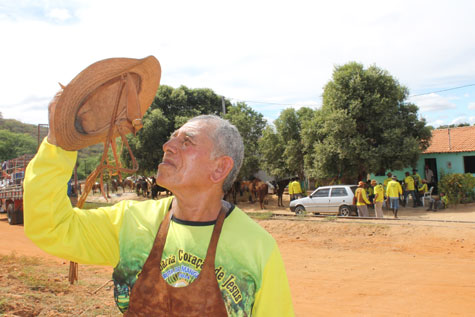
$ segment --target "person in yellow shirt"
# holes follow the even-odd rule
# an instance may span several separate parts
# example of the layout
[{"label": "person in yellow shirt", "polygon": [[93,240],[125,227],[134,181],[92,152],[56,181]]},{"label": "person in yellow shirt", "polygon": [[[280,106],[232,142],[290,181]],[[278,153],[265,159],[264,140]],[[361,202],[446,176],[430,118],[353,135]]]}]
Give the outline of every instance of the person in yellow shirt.
[{"label": "person in yellow shirt", "polygon": [[293,187],[293,181],[289,182],[288,186],[288,190],[290,197],[290,201],[293,201],[295,199]]},{"label": "person in yellow shirt", "polygon": [[388,172],[387,177],[384,181],[384,183],[383,181],[384,189],[386,189],[388,184],[392,179],[392,173],[390,172]]},{"label": "person in yellow shirt", "polygon": [[292,188],[294,196],[294,199],[302,198],[302,191],[301,186],[297,178],[296,177],[292,183]]},{"label": "person in yellow shirt", "polygon": [[367,207],[370,203],[370,202],[367,197],[366,192],[365,186],[364,182],[360,181],[358,184],[358,187],[355,192],[357,211],[358,209],[358,216],[361,217],[369,217],[369,215]]},{"label": "person in yellow shirt", "polygon": [[425,192],[428,192],[428,188],[427,181],[424,179],[422,179],[422,184],[418,187],[418,191],[420,196],[423,196]]},{"label": "person in yellow shirt", "polygon": [[414,180],[415,192],[416,207],[418,206],[422,206],[421,197],[422,197],[419,193],[418,189],[422,184],[422,180],[421,176],[417,173],[417,169],[414,168],[412,171],[414,173],[410,176],[412,176]]},{"label": "person in yellow shirt", "polygon": [[404,180],[405,185],[404,198],[404,206],[406,206],[408,202],[408,197],[410,194],[413,200],[413,207],[417,207],[417,199],[415,193],[415,189],[414,178],[410,175],[409,171],[405,173],[406,176]]},{"label": "person in yellow shirt", "polygon": [[365,185],[365,187],[368,199],[370,202],[370,206],[373,207],[374,207],[374,190],[370,180],[369,179]]},{"label": "person in yellow shirt", "polygon": [[394,218],[398,218],[397,215],[399,207],[399,196],[403,194],[402,188],[400,184],[397,180],[397,176],[392,176],[392,180],[388,183],[386,191],[387,201],[388,204],[393,211],[394,217]]},{"label": "person in yellow shirt", "polygon": [[417,169],[413,169],[412,172],[413,172],[412,176],[417,187],[418,186],[422,184],[422,180],[421,176],[417,173]]},{"label": "person in yellow shirt", "polygon": [[375,210],[375,217],[379,218],[383,218],[384,217],[382,207],[384,199],[384,190],[382,185],[381,184],[377,184],[377,180],[373,180],[372,179],[371,184],[373,186],[374,192],[374,197],[373,201]]}]

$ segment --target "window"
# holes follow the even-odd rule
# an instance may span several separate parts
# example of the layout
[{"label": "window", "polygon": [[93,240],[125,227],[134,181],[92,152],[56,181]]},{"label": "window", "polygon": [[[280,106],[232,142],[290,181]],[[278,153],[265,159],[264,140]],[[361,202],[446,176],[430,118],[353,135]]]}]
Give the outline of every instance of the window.
[{"label": "window", "polygon": [[333,188],[331,192],[331,196],[334,197],[342,197],[347,196],[347,192],[345,188]]},{"label": "window", "polygon": [[329,196],[330,188],[326,188],[324,189],[319,190],[312,196],[315,197],[327,197]]},{"label": "window", "polygon": [[464,161],[465,173],[475,173],[475,156],[464,156]]}]

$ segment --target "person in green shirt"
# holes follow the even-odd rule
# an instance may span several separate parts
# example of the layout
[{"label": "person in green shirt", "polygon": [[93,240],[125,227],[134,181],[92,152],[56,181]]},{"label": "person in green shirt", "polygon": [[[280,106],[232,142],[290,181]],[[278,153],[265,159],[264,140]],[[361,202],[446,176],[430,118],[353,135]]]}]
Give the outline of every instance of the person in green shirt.
[{"label": "person in green shirt", "polygon": [[[114,266],[114,298],[120,311],[126,312],[138,301],[133,301],[136,282],[143,280],[153,285],[154,281],[147,280],[148,270],[143,271],[151,253],[155,248],[155,239],[161,223],[167,221],[163,243],[158,274],[172,289],[200,282],[197,278],[206,266],[207,250],[219,219],[222,228],[214,255],[213,276],[219,301],[229,316],[294,316],[290,290],[282,258],[274,238],[240,209],[222,200],[224,194],[233,183],[242,163],[244,150],[242,139],[237,129],[227,121],[216,116],[199,116],[190,120],[172,134],[169,140],[163,146],[164,157],[158,167],[157,182],[175,195],[159,200],[133,201],[123,201],[111,206],[87,210],[72,207],[66,194],[67,184],[77,159],[77,151],[67,151],[57,145],[53,128],[42,143],[36,155],[27,167],[24,185],[24,227],[26,235],[43,250],[58,257],[79,263]],[[151,291],[145,295],[156,298],[163,290]],[[208,298],[202,297],[202,303],[206,304]],[[193,296],[200,296],[200,292],[194,292]]]}]

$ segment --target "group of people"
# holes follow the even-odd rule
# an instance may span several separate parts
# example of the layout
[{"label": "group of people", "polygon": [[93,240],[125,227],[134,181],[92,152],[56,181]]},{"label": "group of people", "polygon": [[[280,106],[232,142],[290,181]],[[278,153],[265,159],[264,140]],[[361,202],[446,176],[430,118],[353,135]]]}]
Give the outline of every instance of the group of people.
[{"label": "group of people", "polygon": [[[426,179],[422,179],[420,175],[417,173],[417,169],[413,169],[411,174],[408,172],[405,173],[405,177],[401,185],[396,176],[389,172],[383,184],[379,183],[374,179],[366,183],[361,180],[358,184],[358,188],[355,193],[354,203],[357,207],[359,217],[369,217],[367,205],[374,206],[375,213],[375,217],[382,218],[383,214],[382,208],[385,201],[387,207],[391,209],[395,218],[397,218],[399,207],[400,198],[402,197],[402,204],[405,208],[410,195],[413,202],[413,207],[418,207],[423,205],[421,198],[429,191],[428,183],[432,184],[433,180],[433,172],[426,166]],[[428,210],[431,210],[437,206],[432,199]]]}]

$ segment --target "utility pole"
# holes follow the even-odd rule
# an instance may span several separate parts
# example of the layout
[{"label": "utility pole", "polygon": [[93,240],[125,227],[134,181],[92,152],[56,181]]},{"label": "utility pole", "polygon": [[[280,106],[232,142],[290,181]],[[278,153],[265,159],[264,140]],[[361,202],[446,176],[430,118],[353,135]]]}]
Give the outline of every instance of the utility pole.
[{"label": "utility pole", "polygon": [[222,109],[223,117],[226,113],[225,99],[224,96],[221,96],[222,100]]}]

